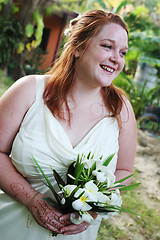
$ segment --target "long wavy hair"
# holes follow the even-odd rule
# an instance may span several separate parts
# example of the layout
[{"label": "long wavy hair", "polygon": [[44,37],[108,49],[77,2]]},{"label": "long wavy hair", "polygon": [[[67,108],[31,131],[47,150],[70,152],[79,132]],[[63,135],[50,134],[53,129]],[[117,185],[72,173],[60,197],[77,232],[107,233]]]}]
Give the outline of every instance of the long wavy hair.
[{"label": "long wavy hair", "polygon": [[[75,51],[79,48],[87,49],[87,47],[90,41],[101,29],[105,24],[110,23],[114,23],[118,24],[123,27],[126,31],[128,36],[127,25],[119,15],[111,13],[101,10],[91,10],[88,11],[80,17],[72,20],[70,24],[71,28],[70,35],[61,55],[56,61],[52,68],[47,74],[51,75],[46,85],[43,97],[44,102],[50,110],[54,116],[64,119],[64,115],[62,107],[62,104],[65,103],[67,110],[69,123],[71,119],[71,115],[69,107],[67,101],[67,94],[73,85],[74,81],[75,72],[76,66],[76,60],[74,55]],[[113,82],[110,86],[101,88],[101,92],[105,106],[111,114],[111,117],[117,118],[119,125],[121,125],[120,114],[124,100],[123,95],[125,95],[124,91],[114,86]]]}]

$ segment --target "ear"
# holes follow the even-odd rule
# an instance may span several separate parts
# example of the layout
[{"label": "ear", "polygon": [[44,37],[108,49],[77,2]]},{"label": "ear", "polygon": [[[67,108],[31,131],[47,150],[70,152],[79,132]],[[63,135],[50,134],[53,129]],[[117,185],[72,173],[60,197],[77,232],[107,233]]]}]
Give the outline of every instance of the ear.
[{"label": "ear", "polygon": [[77,59],[80,55],[80,54],[79,48],[75,50],[74,55]]}]

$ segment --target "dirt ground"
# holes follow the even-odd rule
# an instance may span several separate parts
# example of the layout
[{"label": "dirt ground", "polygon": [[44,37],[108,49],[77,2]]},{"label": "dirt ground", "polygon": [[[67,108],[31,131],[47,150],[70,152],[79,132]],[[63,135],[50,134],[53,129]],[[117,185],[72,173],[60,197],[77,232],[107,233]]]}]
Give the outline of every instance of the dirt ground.
[{"label": "dirt ground", "polygon": [[[156,209],[157,213],[160,211],[160,139],[155,138],[150,136],[146,133],[139,130],[138,135],[137,152],[134,167],[136,171],[136,178],[141,184],[140,190],[135,190],[140,192],[140,196],[144,204],[150,209]],[[136,230],[137,226],[134,219],[130,217],[126,214],[120,215],[115,219],[115,217],[110,219],[110,223],[114,225],[114,224],[118,225],[120,229],[125,230],[125,232],[128,232],[129,239],[140,240],[145,240],[144,236],[140,234]],[[160,238],[160,225],[158,230],[157,228],[157,234],[159,240]],[[127,227],[131,225],[133,227]]]},{"label": "dirt ground", "polygon": [[151,199],[160,200],[160,140],[152,137],[141,131],[139,131],[138,134],[138,138],[137,153],[135,161],[135,168],[138,172],[138,178],[143,185],[146,191],[145,190],[144,202],[146,197],[147,205],[150,203],[150,208],[158,207],[160,210],[160,201],[158,205],[155,206],[153,201],[150,202]]}]

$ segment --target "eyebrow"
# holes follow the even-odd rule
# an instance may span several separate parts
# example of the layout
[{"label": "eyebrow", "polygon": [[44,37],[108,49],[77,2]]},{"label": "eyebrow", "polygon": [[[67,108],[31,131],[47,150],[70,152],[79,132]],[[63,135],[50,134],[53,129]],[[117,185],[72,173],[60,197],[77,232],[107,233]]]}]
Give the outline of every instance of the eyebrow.
[{"label": "eyebrow", "polygon": [[[101,42],[105,40],[115,43],[115,40],[109,39],[105,38],[107,39],[102,39]],[[124,46],[124,49],[128,50],[128,47],[126,46]]]}]

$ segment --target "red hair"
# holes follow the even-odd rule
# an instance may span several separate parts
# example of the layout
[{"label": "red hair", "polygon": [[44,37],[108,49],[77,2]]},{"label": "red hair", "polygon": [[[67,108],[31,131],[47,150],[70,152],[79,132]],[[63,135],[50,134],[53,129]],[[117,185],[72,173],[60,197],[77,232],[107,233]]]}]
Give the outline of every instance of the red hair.
[{"label": "red hair", "polygon": [[[60,118],[64,118],[62,107],[62,103],[65,103],[68,111],[69,122],[71,116],[69,107],[67,101],[66,96],[69,90],[73,85],[75,70],[75,63],[76,61],[74,56],[75,50],[82,46],[85,50],[88,45],[90,40],[98,33],[105,24],[110,23],[114,23],[118,24],[124,28],[128,35],[127,25],[119,15],[111,13],[101,10],[89,10],[79,18],[74,19],[71,23],[72,27],[69,39],[68,40],[61,55],[57,60],[52,68],[47,74],[50,74],[51,76],[46,86],[43,96],[44,102],[50,110],[54,116],[58,116]],[[108,87],[104,87],[100,90],[103,97],[104,102],[107,108],[112,114],[111,116],[117,118],[119,123],[121,109],[124,101],[123,99],[124,91],[116,87],[112,84]]]}]

